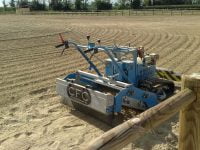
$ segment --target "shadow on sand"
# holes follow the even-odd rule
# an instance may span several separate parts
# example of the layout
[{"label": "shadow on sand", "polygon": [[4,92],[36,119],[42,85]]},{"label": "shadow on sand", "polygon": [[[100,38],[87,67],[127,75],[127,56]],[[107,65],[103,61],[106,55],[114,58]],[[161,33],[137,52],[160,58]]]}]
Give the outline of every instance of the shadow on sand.
[{"label": "shadow on sand", "polygon": [[[165,122],[159,127],[148,132],[145,136],[138,139],[136,143],[132,143],[129,146],[128,150],[136,149],[149,150],[153,149],[157,145],[167,145],[168,149],[166,150],[176,150],[177,143],[178,141],[177,136],[173,133],[173,129],[172,126],[177,124],[178,120],[178,116],[176,115],[171,119]],[[131,118],[142,112],[136,112],[134,116],[130,114],[121,114],[118,116],[109,115],[109,116],[102,115],[102,114],[86,107],[82,107],[82,105],[76,105],[75,103],[74,108],[76,109],[71,109],[70,113],[75,116],[82,120],[86,121],[88,123],[93,125],[101,130],[105,132],[116,126],[120,124],[126,120]]]}]

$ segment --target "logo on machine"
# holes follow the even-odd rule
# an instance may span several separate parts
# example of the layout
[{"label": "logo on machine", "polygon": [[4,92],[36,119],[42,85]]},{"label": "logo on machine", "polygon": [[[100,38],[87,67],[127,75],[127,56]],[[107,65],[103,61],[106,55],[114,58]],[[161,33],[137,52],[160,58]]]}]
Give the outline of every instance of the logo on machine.
[{"label": "logo on machine", "polygon": [[91,97],[89,92],[86,88],[78,86],[73,84],[69,84],[67,88],[67,90],[68,96],[72,98],[78,102],[82,103],[86,105],[89,105],[91,102]]}]

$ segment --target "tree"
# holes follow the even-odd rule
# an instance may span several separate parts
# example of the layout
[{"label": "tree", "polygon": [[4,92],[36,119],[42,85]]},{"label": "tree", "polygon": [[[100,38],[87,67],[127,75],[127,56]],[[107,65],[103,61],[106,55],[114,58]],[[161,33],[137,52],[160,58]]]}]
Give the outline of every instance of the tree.
[{"label": "tree", "polygon": [[193,0],[183,0],[183,3],[186,4],[192,4]]},{"label": "tree", "polygon": [[174,5],[183,4],[191,0],[155,0],[154,3],[156,5]]},{"label": "tree", "polygon": [[11,0],[9,4],[11,6],[9,7],[15,8],[15,1],[13,0]]},{"label": "tree", "polygon": [[112,5],[109,1],[101,0],[95,0],[95,5],[97,10],[108,10],[112,9]]},{"label": "tree", "polygon": [[33,0],[31,3],[31,8],[30,6],[31,10],[45,10],[46,6],[44,2],[42,3],[37,0]]},{"label": "tree", "polygon": [[3,0],[2,5],[3,3],[4,11],[6,11],[7,5],[5,2],[5,0]]},{"label": "tree", "polygon": [[131,0],[130,7],[131,5],[131,8],[137,9],[141,7],[141,1],[139,0]]},{"label": "tree", "polygon": [[66,11],[73,9],[72,8],[72,4],[70,0],[64,0],[63,5],[63,10]]},{"label": "tree", "polygon": [[83,9],[86,10],[88,9],[88,0],[83,0],[84,2]]},{"label": "tree", "polygon": [[143,2],[143,6],[149,6],[153,5],[153,0],[144,0]]},{"label": "tree", "polygon": [[21,8],[27,8],[29,5],[28,0],[19,0],[21,1],[18,0],[17,2],[17,6]]},{"label": "tree", "polygon": [[53,10],[62,10],[63,9],[63,5],[61,0],[51,0],[50,5],[49,3],[49,7]]},{"label": "tree", "polygon": [[118,0],[118,9],[126,9],[127,7],[127,0]]},{"label": "tree", "polygon": [[81,10],[82,8],[82,0],[75,0],[75,9],[77,10]]}]

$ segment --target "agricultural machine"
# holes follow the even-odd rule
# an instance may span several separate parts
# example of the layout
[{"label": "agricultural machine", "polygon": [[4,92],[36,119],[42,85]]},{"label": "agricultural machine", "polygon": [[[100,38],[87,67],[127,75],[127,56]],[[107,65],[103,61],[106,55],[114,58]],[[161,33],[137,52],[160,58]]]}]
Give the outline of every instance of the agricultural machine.
[{"label": "agricultural machine", "polygon": [[[164,100],[173,94],[175,89],[174,82],[158,77],[157,73],[156,62],[160,56],[154,53],[150,54],[146,54],[143,47],[136,48],[132,47],[128,47],[107,46],[101,45],[101,40],[97,40],[97,43],[91,42],[90,37],[91,36],[87,36],[88,44],[84,45],[79,45],[72,41],[65,41],[60,33],[60,36],[62,43],[55,48],[64,47],[62,53],[71,46],[75,48],[87,62],[89,65],[89,69],[94,71],[95,74],[78,70],[79,71],[69,74],[63,79],[58,78],[56,88],[58,94],[63,97],[63,98],[68,105],[72,106],[81,111],[85,111],[91,115],[98,113],[97,117],[101,115],[108,116],[116,116],[121,113],[123,107],[139,110],[145,110],[152,107],[156,105],[160,102]],[[101,52],[105,53],[109,57],[104,60],[105,68],[104,74],[102,74],[92,60],[91,57]]]}]

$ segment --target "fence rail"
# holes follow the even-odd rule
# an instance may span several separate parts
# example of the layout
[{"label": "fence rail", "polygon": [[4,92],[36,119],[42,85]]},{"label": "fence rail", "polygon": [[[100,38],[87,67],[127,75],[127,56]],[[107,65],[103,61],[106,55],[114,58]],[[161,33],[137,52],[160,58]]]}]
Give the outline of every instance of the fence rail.
[{"label": "fence rail", "polygon": [[0,15],[7,15],[12,14],[16,14],[16,12],[14,11],[0,11]]},{"label": "fence rail", "polygon": [[96,16],[147,16],[162,15],[171,16],[175,16],[180,15],[178,16],[187,15],[200,15],[200,10],[173,10],[165,9],[159,10],[155,9],[149,10],[151,9],[147,9],[143,10],[116,10],[106,11],[90,12],[65,12],[47,11],[38,11],[22,12],[17,14],[28,15],[79,15]]},{"label": "fence rail", "polygon": [[200,74],[191,74],[193,75],[182,76],[182,88],[181,92],[177,93],[177,94],[156,106],[144,112],[136,117],[131,119],[112,129],[104,133],[104,134],[90,142],[87,146],[82,149],[87,150],[115,150],[120,149],[124,147],[128,144],[136,141],[139,137],[144,136],[146,132],[156,127],[171,117],[178,112],[180,112],[180,123],[179,146],[179,150],[199,150],[200,148]]}]

